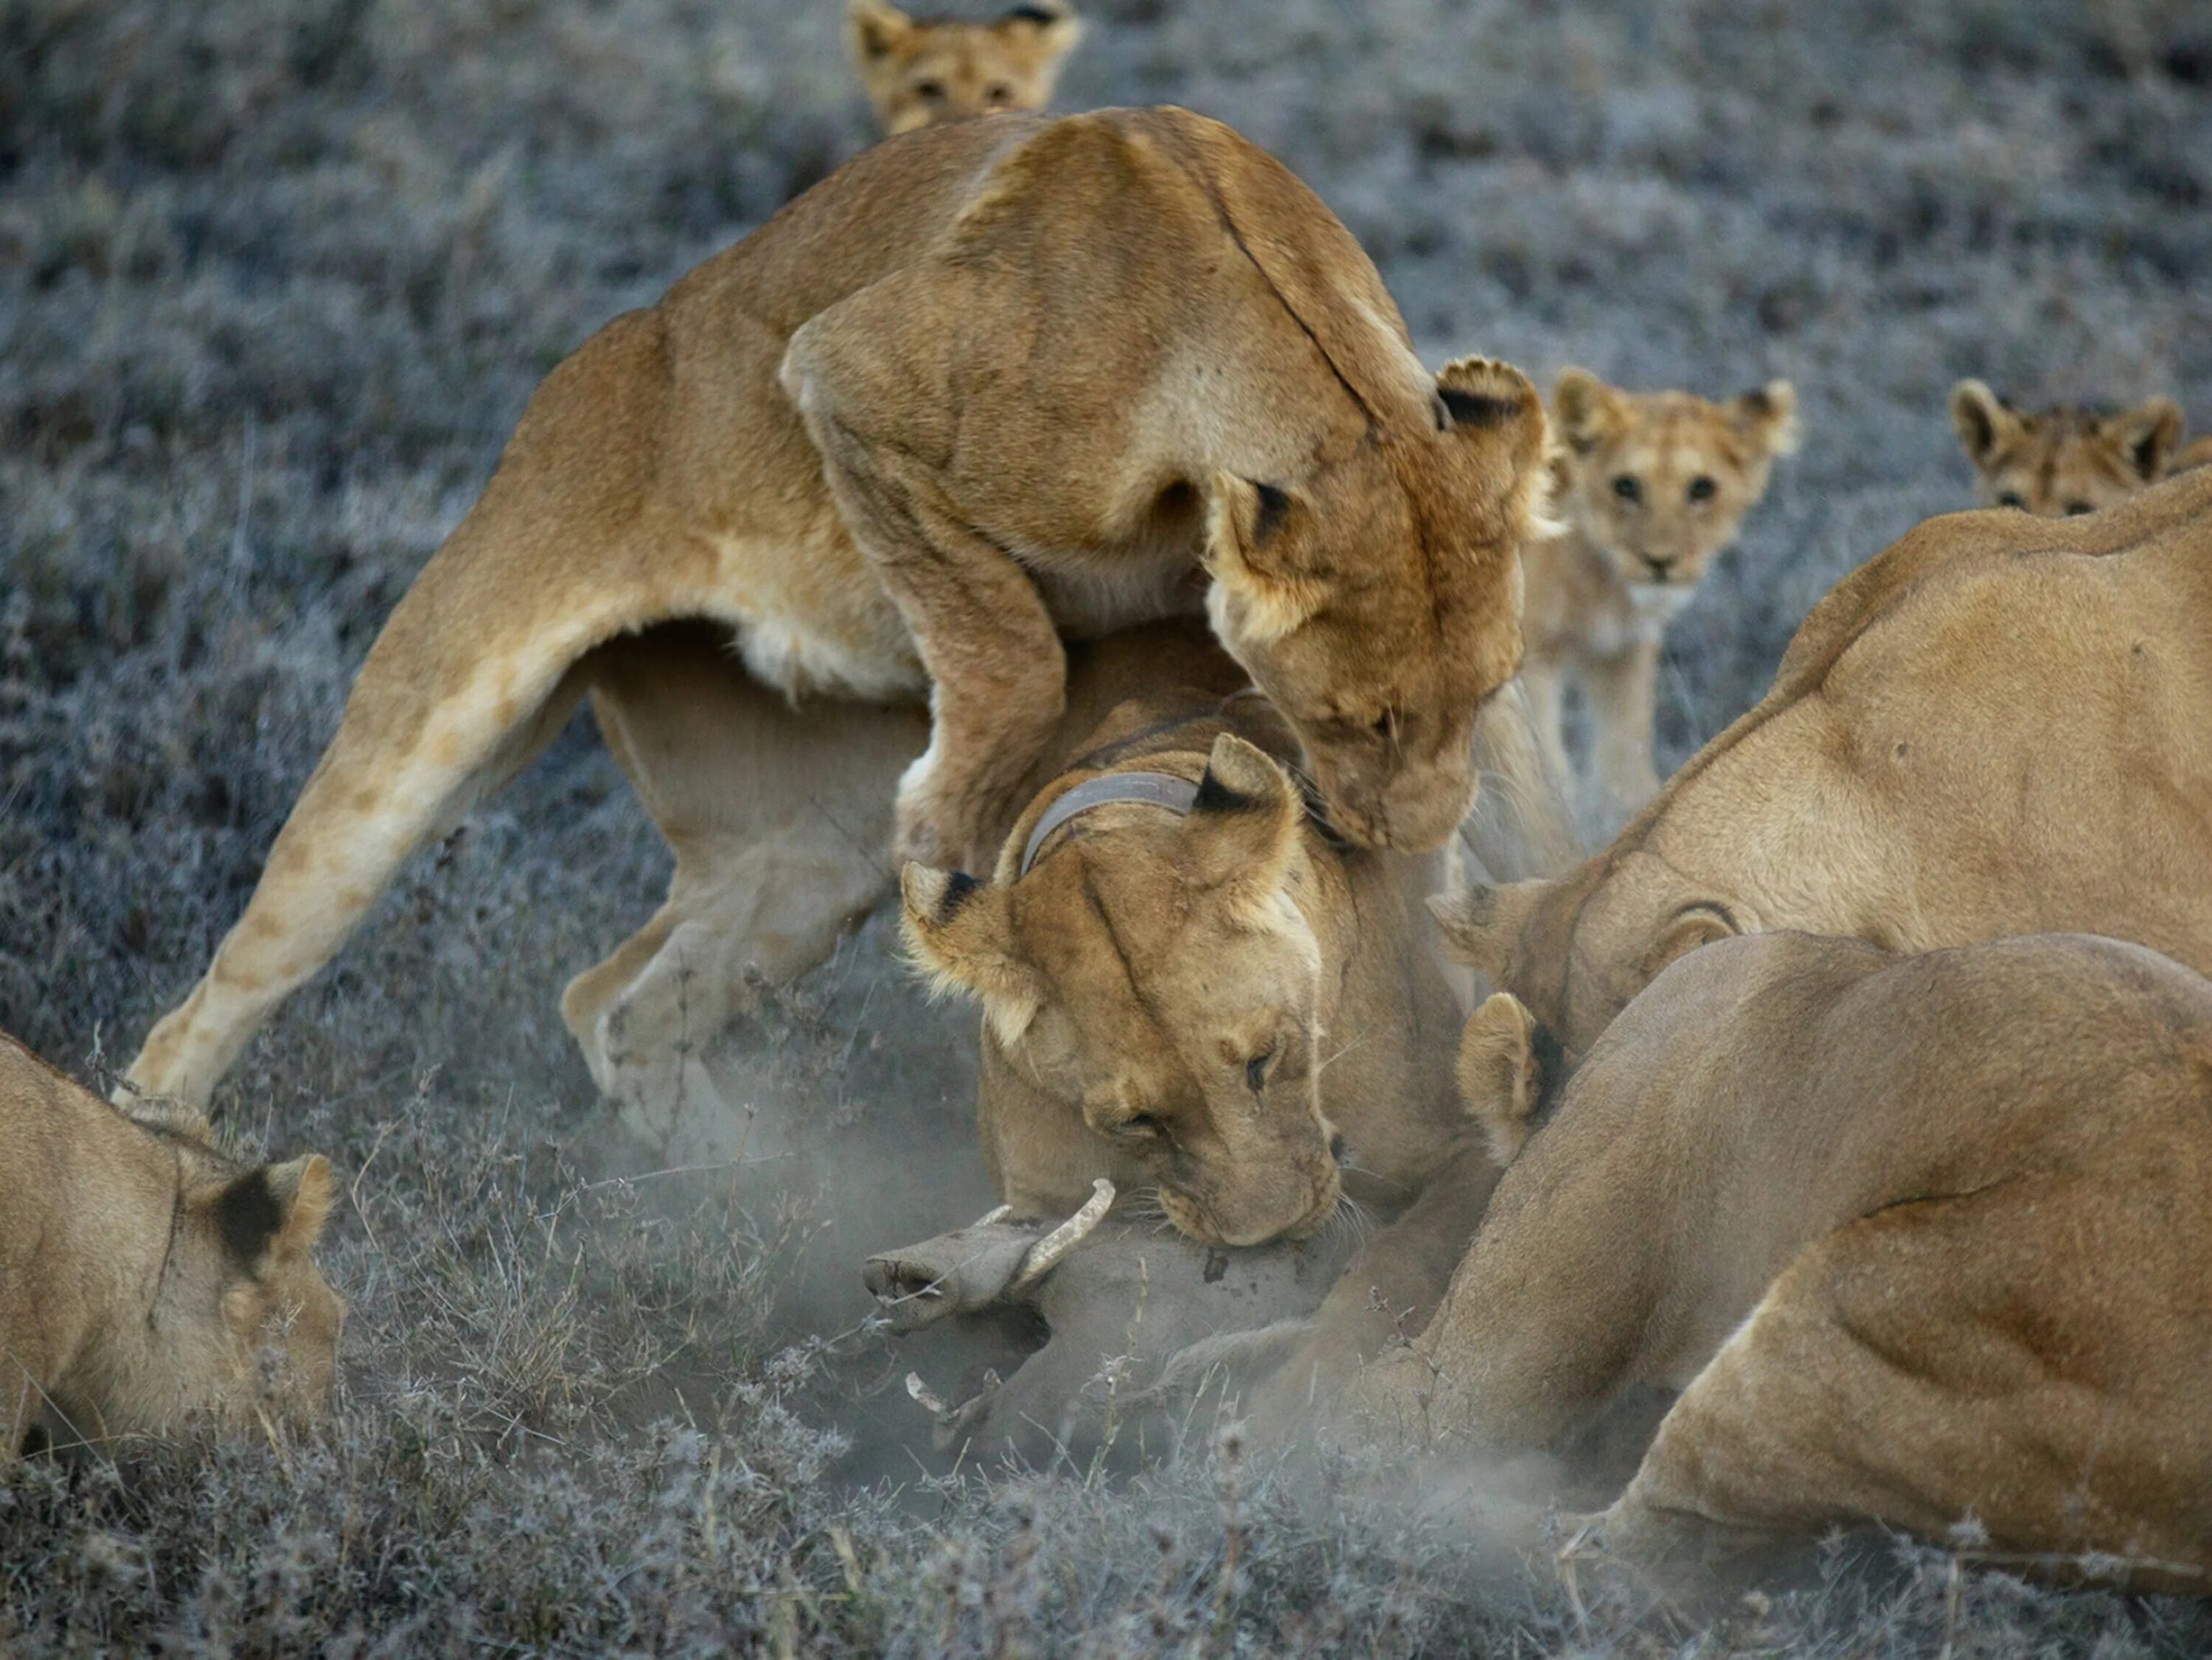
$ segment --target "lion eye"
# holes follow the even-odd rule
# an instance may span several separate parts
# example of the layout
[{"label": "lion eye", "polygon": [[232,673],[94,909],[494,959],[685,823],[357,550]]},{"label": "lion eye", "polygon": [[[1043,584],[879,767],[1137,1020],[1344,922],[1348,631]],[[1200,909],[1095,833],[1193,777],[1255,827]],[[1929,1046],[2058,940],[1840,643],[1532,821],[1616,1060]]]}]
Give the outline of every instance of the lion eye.
[{"label": "lion eye", "polygon": [[1012,102],[1013,96],[1012,88],[1006,83],[994,83],[987,91],[986,96],[988,102],[994,106],[1003,106]]},{"label": "lion eye", "polygon": [[1245,1065],[1245,1078],[1249,1088],[1255,1094],[1261,1093],[1276,1055],[1276,1048],[1272,1044],[1267,1050],[1248,1060]]},{"label": "lion eye", "polygon": [[1614,494],[1624,501],[1634,502],[1641,498],[1641,487],[1638,479],[1632,476],[1624,474],[1616,476],[1613,479],[1611,487]]},{"label": "lion eye", "polygon": [[1717,487],[1715,480],[1706,476],[1698,476],[1692,480],[1687,488],[1686,493],[1688,500],[1694,502],[1702,502],[1711,500],[1717,493]]},{"label": "lion eye", "polygon": [[1375,718],[1370,724],[1370,730],[1376,736],[1387,738],[1392,736],[1395,727],[1395,716],[1391,711],[1387,710]]},{"label": "lion eye", "polygon": [[946,88],[942,82],[932,79],[916,82],[914,88],[915,95],[926,103],[933,104],[943,103],[946,95]]},{"label": "lion eye", "polygon": [[2066,512],[2069,516],[2079,516],[2087,514],[2095,511],[2094,504],[2083,501],[2073,501],[2067,504]]},{"label": "lion eye", "polygon": [[1164,1122],[1154,1114],[1139,1112],[1128,1117],[1113,1126],[1115,1135],[1139,1140],[1156,1140],[1164,1138],[1167,1133]]},{"label": "lion eye", "polygon": [[1999,493],[1996,498],[1997,504],[2002,506],[2018,509],[2026,507],[2025,499],[2017,492],[2008,490]]}]

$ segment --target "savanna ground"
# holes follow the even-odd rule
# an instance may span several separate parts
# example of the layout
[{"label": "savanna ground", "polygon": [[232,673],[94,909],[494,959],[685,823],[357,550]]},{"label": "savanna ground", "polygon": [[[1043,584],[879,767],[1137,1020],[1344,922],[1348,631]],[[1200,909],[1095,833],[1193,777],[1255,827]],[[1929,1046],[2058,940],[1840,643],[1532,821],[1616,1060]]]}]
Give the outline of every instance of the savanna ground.
[{"label": "savanna ground", "polygon": [[[2212,1621],[2190,1604],[2040,1590],[1893,1541],[1821,1550],[1772,1593],[1706,1625],[1489,1571],[1450,1505],[1408,1507],[1356,1465],[1299,1489],[1249,1453],[1193,1455],[1139,1479],[946,1470],[895,1382],[906,1360],[862,1325],[861,1255],[964,1221],[988,1202],[969,1143],[970,1021],[922,1004],[888,960],[883,919],[728,1045],[723,1064],[763,1133],[681,1174],[613,1132],[554,1013],[558,989],[648,913],[666,861],[585,719],[461,836],[414,863],[334,968],[293,1000],[221,1094],[226,1131],[248,1148],[329,1153],[349,1196],[325,1256],[352,1310],[334,1421],[282,1445],[127,1449],[118,1461],[27,1464],[0,1486],[0,1651],[216,1654],[687,1651],[957,1653],[2203,1653]],[[380,619],[479,488],[534,381],[598,324],[747,229],[869,136],[837,40],[838,0],[5,0],[0,47],[0,1024],[88,1081],[125,1059],[235,916]],[[1808,440],[1671,639],[1662,689],[1662,761],[1678,759],[1756,695],[1803,610],[1844,570],[1968,492],[1942,400],[1965,373],[2031,399],[2172,393],[2212,424],[2212,13],[2185,0],[2015,0],[1853,5],[1565,0],[1092,0],[1061,104],[1176,100],[1230,120],[1289,161],[1373,251],[1431,360],[1465,349],[1719,394],[1782,373],[1801,388]]]}]

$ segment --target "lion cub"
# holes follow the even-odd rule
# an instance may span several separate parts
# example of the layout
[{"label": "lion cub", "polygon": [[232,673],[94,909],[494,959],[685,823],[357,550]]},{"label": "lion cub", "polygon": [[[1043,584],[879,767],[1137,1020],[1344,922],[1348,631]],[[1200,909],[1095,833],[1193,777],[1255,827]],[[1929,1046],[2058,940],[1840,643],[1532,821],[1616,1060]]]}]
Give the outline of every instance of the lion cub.
[{"label": "lion cub", "polygon": [[1955,385],[1948,401],[1953,423],[1974,472],[1982,506],[2020,508],[2045,518],[2092,513],[2173,473],[2212,461],[2212,437],[2180,449],[2184,412],[2170,397],[2156,397],[2113,414],[2063,406],[2024,415],[1978,379],[1965,379]]},{"label": "lion cub", "polygon": [[[0,1130],[9,1150],[0,1181],[0,1463],[15,1456],[34,1423],[70,1444],[165,1432],[195,1416],[241,1427],[271,1411],[302,1415],[321,1410],[330,1394],[343,1307],[310,1257],[334,1199],[330,1165],[320,1154],[246,1169],[218,1151],[205,1118],[181,1108],[147,1106],[125,1113],[81,1088],[12,1040],[0,1036]],[[260,1351],[274,1350],[283,1363],[264,1372]]]},{"label": "lion cub", "polygon": [[988,24],[911,16],[884,0],[849,0],[846,37],[855,67],[887,136],[987,113],[1041,110],[1050,102],[1064,59],[1081,38],[1081,23],[1065,0],[1028,0]]},{"label": "lion cub", "polygon": [[1779,379],[1720,404],[1680,391],[1635,394],[1608,385],[1587,370],[1567,369],[1552,394],[1556,425],[1564,446],[1553,463],[1561,534],[1524,545],[1524,682],[1547,763],[1562,785],[1575,777],[1565,750],[1561,716],[1565,681],[1578,681],[1588,703],[1595,779],[1612,813],[1638,805],[1658,787],[1650,754],[1656,677],[1662,630],[1691,597],[1710,560],[1734,541],[1745,514],[1765,494],[1772,458],[1795,451],[1800,437],[1793,387]]}]

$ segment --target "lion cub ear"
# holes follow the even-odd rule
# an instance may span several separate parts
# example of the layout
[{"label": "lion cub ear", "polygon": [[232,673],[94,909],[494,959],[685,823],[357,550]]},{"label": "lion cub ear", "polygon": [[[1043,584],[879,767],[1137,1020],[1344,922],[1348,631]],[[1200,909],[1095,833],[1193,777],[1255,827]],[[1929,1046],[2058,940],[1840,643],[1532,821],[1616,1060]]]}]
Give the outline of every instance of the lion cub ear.
[{"label": "lion cub ear", "polygon": [[1455,960],[1478,969],[1494,981],[1504,978],[1522,937],[1550,882],[1541,878],[1495,885],[1472,884],[1461,893],[1433,895],[1427,902]]},{"label": "lion cub ear", "polygon": [[2133,408],[2100,420],[2099,428],[2118,445],[2128,465],[2147,482],[2154,482],[2165,476],[2170,455],[2180,439],[2184,424],[2183,411],[2171,397],[2155,397]]},{"label": "lion cub ear", "polygon": [[1040,65],[1052,63],[1066,56],[1081,40],[1082,23],[1065,0],[1028,0],[1010,9],[993,26],[995,32],[1020,38],[1036,53]]},{"label": "lion cub ear", "polygon": [[1968,458],[1978,467],[1984,465],[2000,448],[2014,439],[2024,428],[2019,415],[1984,383],[1972,379],[1958,381],[1950,395],[1948,407],[1954,429]]},{"label": "lion cub ear", "polygon": [[335,1187],[329,1160],[319,1154],[285,1162],[261,1166],[232,1180],[216,1195],[210,1209],[219,1235],[234,1262],[248,1271],[257,1271],[270,1262],[295,1262],[305,1258],[321,1234],[335,1201]]},{"label": "lion cub ear", "polygon": [[1011,890],[981,882],[963,872],[948,872],[909,862],[902,871],[902,933],[911,960],[927,978],[933,994],[964,993],[978,1000],[1001,1044],[1017,1043],[1042,1003],[1042,985],[1035,971],[1019,959],[1014,949]]},{"label": "lion cub ear", "polygon": [[1320,581],[1297,571],[1288,555],[1307,511],[1304,503],[1282,486],[1250,481],[1225,471],[1217,471],[1207,484],[1204,563],[1219,589],[1228,615],[1216,615],[1216,627],[1263,645],[1279,641],[1316,615],[1326,599],[1326,589]]},{"label": "lion cub ear", "polygon": [[1287,876],[1304,818],[1304,804],[1280,767],[1249,742],[1225,731],[1216,737],[1188,821],[1188,874],[1194,887],[1225,891],[1234,906],[1256,924],[1272,921],[1273,904]]},{"label": "lion cub ear", "polygon": [[1528,1138],[1545,1081],[1538,1051],[1539,1026],[1528,1009],[1510,993],[1492,994],[1469,1017],[1462,1034],[1455,1073],[1462,1101],[1482,1128],[1492,1161],[1502,1166],[1511,1163]]},{"label": "lion cub ear", "polygon": [[1794,387],[1786,379],[1776,379],[1731,399],[1726,408],[1732,424],[1767,457],[1794,455],[1799,446],[1802,434]]},{"label": "lion cub ear", "polygon": [[1705,945],[1736,936],[1742,931],[1733,917],[1719,906],[1700,904],[1679,913],[1662,929],[1645,960],[1644,968],[1647,978],[1654,978],[1680,958]]},{"label": "lion cub ear", "polygon": [[884,0],[848,0],[846,30],[848,45],[854,58],[864,62],[879,60],[897,51],[911,36],[915,27],[909,16]]},{"label": "lion cub ear", "polygon": [[1589,370],[1577,367],[1565,370],[1555,383],[1551,400],[1562,443],[1577,454],[1588,454],[1626,427],[1632,416],[1626,397]]}]

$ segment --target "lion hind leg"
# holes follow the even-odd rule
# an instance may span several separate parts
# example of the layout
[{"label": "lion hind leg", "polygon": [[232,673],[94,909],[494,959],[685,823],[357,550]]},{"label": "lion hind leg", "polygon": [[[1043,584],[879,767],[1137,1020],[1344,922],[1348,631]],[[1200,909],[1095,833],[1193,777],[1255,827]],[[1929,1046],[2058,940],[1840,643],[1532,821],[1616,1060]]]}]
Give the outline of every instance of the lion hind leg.
[{"label": "lion hind leg", "polygon": [[666,902],[641,932],[568,986],[562,1015],[601,1090],[635,1108],[645,1126],[667,1130],[665,1095],[760,984],[787,983],[826,959],[844,931],[887,892],[894,875],[889,855],[893,795],[899,774],[927,743],[927,716],[920,709],[813,700],[798,706],[753,680],[728,649],[726,630],[679,624],[611,643],[585,664],[601,733],[676,857]]},{"label": "lion hind leg", "polygon": [[495,637],[471,653],[448,620],[430,621],[442,596],[425,579],[398,607],[356,681],[337,731],[275,840],[251,900],[188,997],[152,1028],[122,1089],[203,1105],[270,1013],[334,955],[405,860],[526,766],[557,733],[583,690],[572,669],[590,647],[610,634],[653,619],[644,596],[602,593],[504,650]]},{"label": "lion hind leg", "polygon": [[[1893,1206],[1830,1235],[1801,1255],[1668,1413],[1633,1481],[1595,1529],[1607,1550],[1655,1566],[1705,1569],[1838,1524],[1882,1524],[1940,1543],[2006,1552],[2051,1572],[2097,1571],[2140,1584],[2203,1590],[2211,1568],[2211,1441],[2203,1433],[2203,1324],[2176,1317],[2167,1281],[2137,1266],[2158,1259],[2157,1222],[2131,1227],[2125,1199],[2093,1184],[2041,1183],[2033,1192],[2012,1184]],[[2102,1230],[2062,1226],[2069,1214],[2097,1215]]]}]

